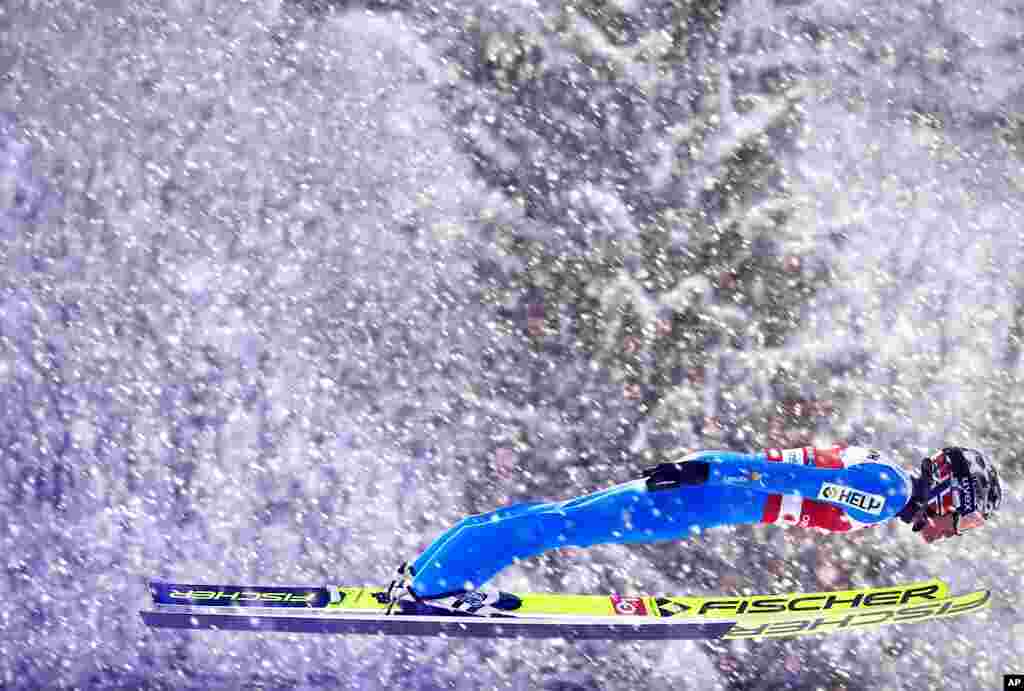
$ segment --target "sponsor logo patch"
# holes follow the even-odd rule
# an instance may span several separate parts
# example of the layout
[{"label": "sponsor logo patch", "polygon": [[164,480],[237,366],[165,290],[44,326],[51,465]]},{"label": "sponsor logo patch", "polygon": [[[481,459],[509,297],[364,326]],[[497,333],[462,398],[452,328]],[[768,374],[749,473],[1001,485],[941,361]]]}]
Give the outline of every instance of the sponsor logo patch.
[{"label": "sponsor logo patch", "polygon": [[794,464],[805,464],[805,455],[802,448],[798,448],[796,449],[787,449],[782,452],[783,462]]},{"label": "sponsor logo patch", "polygon": [[879,515],[885,504],[884,496],[859,491],[847,486],[830,483],[823,483],[817,499],[855,508],[873,515]]},{"label": "sponsor logo patch", "polygon": [[642,597],[613,595],[612,594],[611,599],[614,611],[618,615],[624,615],[647,616],[647,609]]},{"label": "sponsor logo patch", "polygon": [[977,503],[976,499],[977,495],[974,479],[972,478],[960,481],[960,504],[959,511],[965,515],[975,511],[977,507]]}]

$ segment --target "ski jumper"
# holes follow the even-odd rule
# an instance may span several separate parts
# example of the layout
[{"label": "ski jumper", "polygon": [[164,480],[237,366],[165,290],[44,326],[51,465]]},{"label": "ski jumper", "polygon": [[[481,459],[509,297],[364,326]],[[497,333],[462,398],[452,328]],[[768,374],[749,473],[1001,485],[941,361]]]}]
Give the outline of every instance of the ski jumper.
[{"label": "ski jumper", "polygon": [[723,451],[704,451],[687,456],[673,467],[683,470],[684,483],[659,487],[642,478],[574,499],[555,502],[518,504],[465,518],[436,539],[411,565],[411,589],[418,597],[434,598],[477,588],[513,562],[561,547],[584,547],[605,543],[644,543],[688,538],[706,529],[724,525],[772,523],[843,533],[890,520],[907,506],[913,491],[912,479],[903,469],[880,458],[877,452],[858,447],[820,449],[808,447],[751,454]]}]

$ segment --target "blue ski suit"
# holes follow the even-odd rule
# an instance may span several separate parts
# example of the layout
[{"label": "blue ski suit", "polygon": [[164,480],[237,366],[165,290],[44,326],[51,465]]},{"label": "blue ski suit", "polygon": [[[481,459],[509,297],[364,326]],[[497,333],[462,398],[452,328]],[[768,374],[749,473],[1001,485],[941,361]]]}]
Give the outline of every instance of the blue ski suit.
[{"label": "blue ski suit", "polygon": [[674,468],[685,470],[683,482],[655,484],[650,478],[634,480],[570,500],[519,504],[468,517],[439,536],[411,565],[411,589],[418,597],[433,598],[478,588],[511,563],[560,547],[584,547],[604,543],[641,543],[684,539],[716,526],[768,522],[842,532],[884,522],[899,514],[911,498],[913,484],[906,472],[866,448],[837,446],[829,449],[803,448],[748,454],[725,451],[703,451],[684,457]]}]

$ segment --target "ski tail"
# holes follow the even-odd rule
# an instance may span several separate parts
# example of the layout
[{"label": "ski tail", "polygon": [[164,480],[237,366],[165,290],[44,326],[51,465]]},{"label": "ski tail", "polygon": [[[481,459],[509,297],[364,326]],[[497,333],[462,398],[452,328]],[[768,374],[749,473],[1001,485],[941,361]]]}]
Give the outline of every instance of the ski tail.
[{"label": "ski tail", "polygon": [[358,615],[316,615],[314,611],[292,611],[272,610],[256,615],[247,612],[195,611],[176,606],[141,612],[142,619],[148,626],[156,628],[333,634],[440,636],[466,638],[555,638],[580,639],[657,640],[673,639],[696,640],[722,638],[735,623],[729,621],[654,622],[646,623],[572,617],[545,619],[530,619],[459,616],[362,614]]}]

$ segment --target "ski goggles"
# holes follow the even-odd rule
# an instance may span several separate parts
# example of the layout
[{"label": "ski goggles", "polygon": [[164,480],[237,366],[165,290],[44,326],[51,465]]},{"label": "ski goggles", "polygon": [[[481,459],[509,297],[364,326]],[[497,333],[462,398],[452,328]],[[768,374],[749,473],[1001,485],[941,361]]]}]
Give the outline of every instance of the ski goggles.
[{"label": "ski goggles", "polygon": [[955,534],[959,535],[966,531],[980,527],[984,525],[986,520],[979,510],[966,515],[954,514],[953,523]]}]

